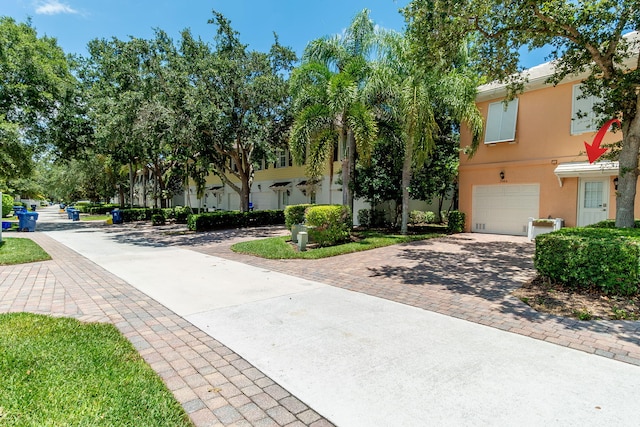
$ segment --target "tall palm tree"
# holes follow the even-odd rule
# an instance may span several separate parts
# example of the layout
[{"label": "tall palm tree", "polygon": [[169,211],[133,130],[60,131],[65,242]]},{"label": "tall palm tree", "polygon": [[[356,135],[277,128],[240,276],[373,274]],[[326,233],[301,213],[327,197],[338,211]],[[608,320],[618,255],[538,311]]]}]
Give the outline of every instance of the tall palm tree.
[{"label": "tall palm tree", "polygon": [[[290,140],[290,147],[296,163],[307,163],[307,175],[312,181],[321,178],[327,161],[332,161],[335,141],[344,149],[342,168],[343,202],[353,213],[353,194],[350,187],[350,183],[355,173],[356,152],[364,159],[369,159],[372,145],[378,132],[373,111],[362,99],[362,93],[369,70],[370,59],[377,46],[377,31],[369,16],[369,11],[365,9],[357,15],[342,35],[319,38],[309,43],[304,52],[302,65],[293,72],[291,82],[295,117]],[[330,169],[330,181],[334,170]]]},{"label": "tall palm tree", "polygon": [[464,67],[459,67],[454,64],[440,64],[427,70],[418,68],[410,58],[408,42],[404,36],[395,32],[388,32],[384,37],[385,41],[382,45],[384,50],[379,59],[373,66],[373,71],[364,92],[370,103],[377,105],[377,117],[381,120],[389,120],[395,122],[401,130],[401,137],[404,142],[404,153],[402,173],[402,208],[401,233],[407,234],[409,211],[409,190],[413,169],[424,164],[434,146],[434,138],[438,131],[434,112],[436,108],[445,110],[453,119],[467,123],[473,135],[474,146],[477,146],[482,130],[482,119],[475,103],[475,95],[476,81]]}]

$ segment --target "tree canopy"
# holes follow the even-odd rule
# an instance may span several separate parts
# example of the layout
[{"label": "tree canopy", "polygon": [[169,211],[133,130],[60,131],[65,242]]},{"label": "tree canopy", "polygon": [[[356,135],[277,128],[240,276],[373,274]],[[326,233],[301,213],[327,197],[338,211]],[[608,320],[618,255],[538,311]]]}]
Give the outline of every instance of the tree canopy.
[{"label": "tree canopy", "polygon": [[[46,37],[38,37],[36,30],[30,22],[18,23],[7,17],[0,17],[0,180],[28,176],[33,169],[32,157],[35,153],[35,148],[50,147],[62,140],[53,136],[60,126],[69,126],[70,115],[65,115],[65,106],[77,87],[77,82],[69,70],[67,59],[54,38]],[[65,151],[72,145],[68,144]]]},{"label": "tree canopy", "polygon": [[629,60],[640,48],[637,34],[624,37],[628,32],[640,30],[640,10],[637,0],[604,0],[596,2],[592,0],[525,0],[516,2],[499,0],[413,0],[404,10],[408,23],[408,33],[412,40],[415,58],[448,58],[456,52],[450,47],[472,35],[482,62],[481,68],[488,78],[508,83],[511,97],[523,89],[526,76],[519,65],[519,57],[523,48],[553,47],[549,59],[554,60],[554,74],[547,82],[557,84],[566,77],[586,73],[585,94],[598,96],[603,100],[596,108],[605,118],[619,115],[622,119],[622,140],[619,154],[620,176],[616,201],[616,226],[621,227],[634,227],[634,205],[638,173],[638,157],[640,153],[640,74],[639,59],[629,65]]}]

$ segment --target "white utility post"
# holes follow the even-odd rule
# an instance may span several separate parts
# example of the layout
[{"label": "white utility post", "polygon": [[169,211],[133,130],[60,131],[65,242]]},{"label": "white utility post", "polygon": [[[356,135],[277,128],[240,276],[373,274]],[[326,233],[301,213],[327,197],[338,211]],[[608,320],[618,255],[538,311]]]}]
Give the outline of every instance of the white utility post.
[{"label": "white utility post", "polygon": [[2,243],[2,226],[1,221],[3,217],[2,212],[2,192],[0,192],[0,243]]}]

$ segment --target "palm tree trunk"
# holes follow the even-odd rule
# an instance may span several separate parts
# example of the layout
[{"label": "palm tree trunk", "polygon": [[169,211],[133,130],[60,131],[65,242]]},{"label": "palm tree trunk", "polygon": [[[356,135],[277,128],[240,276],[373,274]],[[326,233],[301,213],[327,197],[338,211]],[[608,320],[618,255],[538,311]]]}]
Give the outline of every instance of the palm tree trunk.
[{"label": "palm tree trunk", "polygon": [[401,227],[401,234],[406,235],[408,232],[409,204],[409,189],[411,178],[411,172],[413,152],[413,146],[412,141],[408,141],[405,147],[402,172],[402,204]]}]

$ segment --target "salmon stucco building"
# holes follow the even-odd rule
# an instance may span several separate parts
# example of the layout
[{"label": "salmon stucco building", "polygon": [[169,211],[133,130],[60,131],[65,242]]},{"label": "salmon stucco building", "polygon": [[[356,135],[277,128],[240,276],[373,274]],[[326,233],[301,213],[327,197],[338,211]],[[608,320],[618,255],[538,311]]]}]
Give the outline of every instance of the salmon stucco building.
[{"label": "salmon stucco building", "polygon": [[[588,225],[602,220],[615,218],[615,192],[619,169],[616,161],[597,161],[592,164],[588,161],[584,142],[591,144],[598,129],[598,119],[591,108],[598,99],[583,96],[581,86],[584,75],[566,79],[556,86],[545,83],[553,73],[552,62],[528,69],[528,81],[523,92],[514,100],[505,104],[506,86],[494,83],[479,87],[476,102],[485,121],[484,135],[474,156],[470,158],[465,154],[461,154],[459,173],[459,209],[466,214],[466,231],[501,234],[527,235],[528,218],[561,218],[568,227]],[[622,133],[607,132],[602,144],[613,143],[622,139]],[[461,147],[470,146],[470,135],[464,131],[461,137]],[[636,198],[636,217],[640,217],[640,194]],[[637,50],[627,64],[637,64],[638,56]],[[631,33],[628,37],[639,38],[637,33]]]}]

